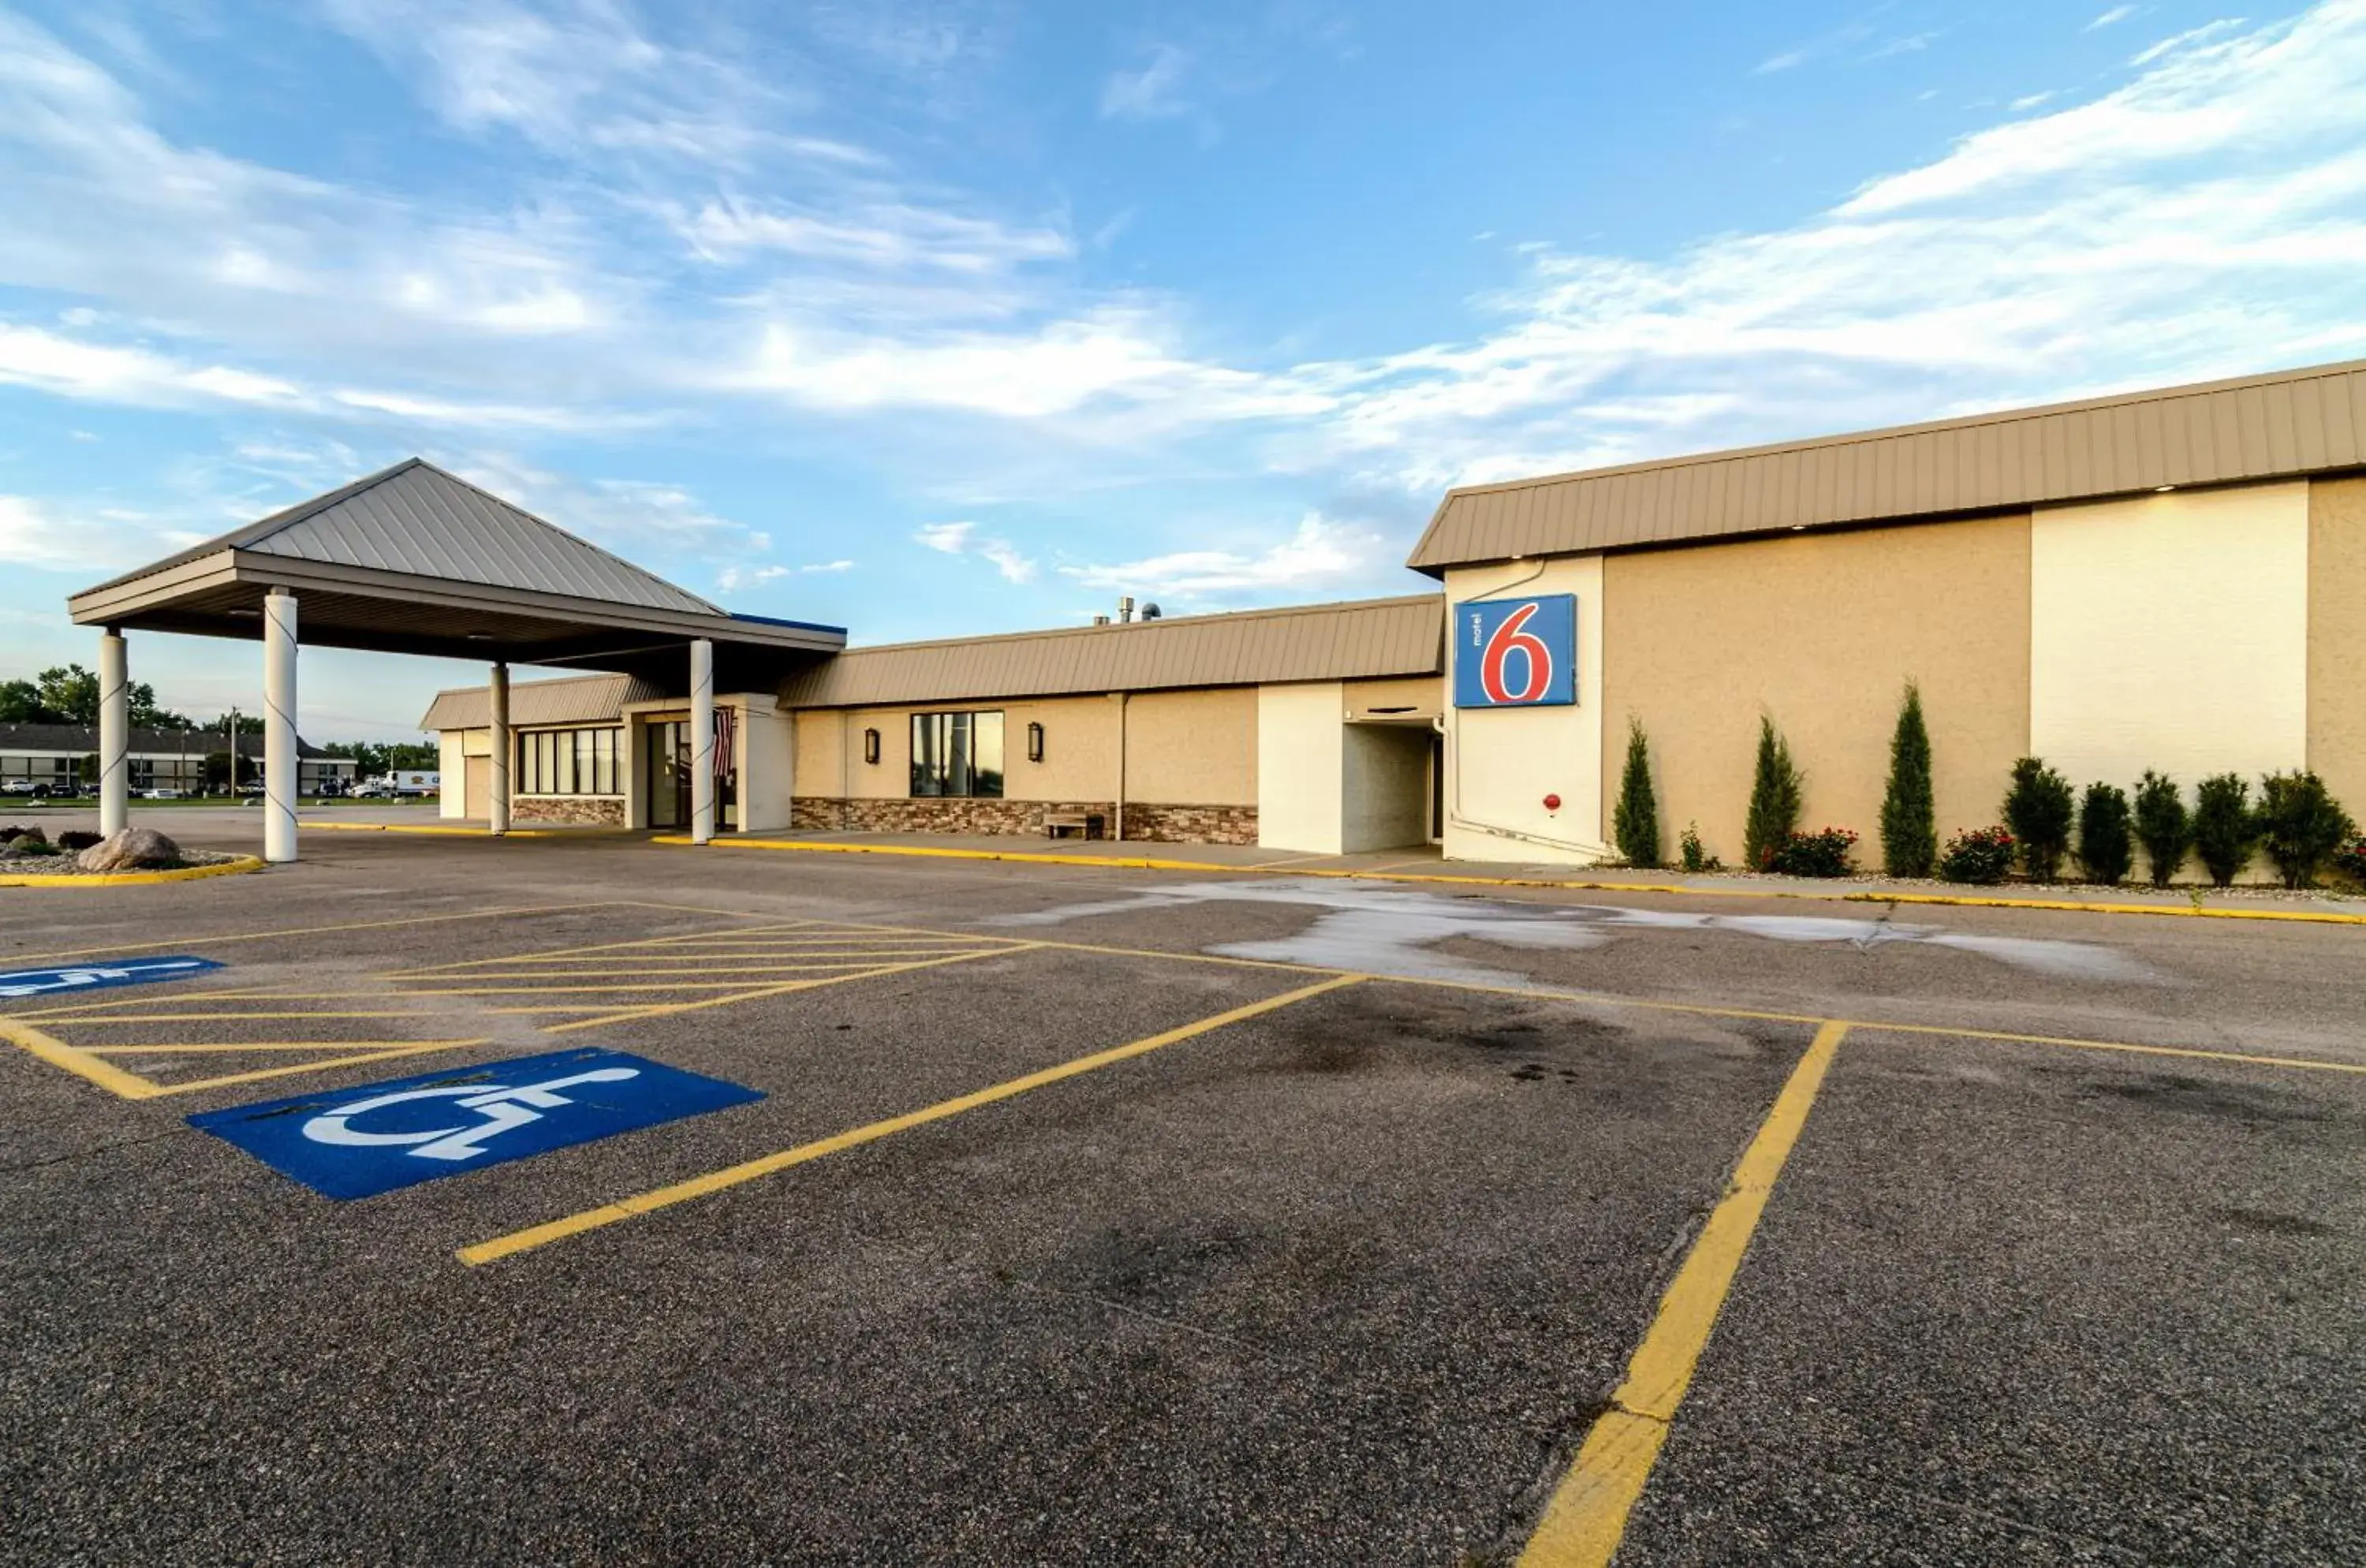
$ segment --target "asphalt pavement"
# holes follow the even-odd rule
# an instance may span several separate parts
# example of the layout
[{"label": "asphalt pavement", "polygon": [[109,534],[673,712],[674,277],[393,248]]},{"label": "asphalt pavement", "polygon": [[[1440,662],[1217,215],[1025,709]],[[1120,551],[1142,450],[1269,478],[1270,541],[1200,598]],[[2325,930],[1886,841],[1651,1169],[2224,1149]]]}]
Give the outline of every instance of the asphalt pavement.
[{"label": "asphalt pavement", "polygon": [[[626,837],[511,840],[319,832],[298,866],[191,884],[0,894],[0,971],[189,953],[224,965],[195,977],[0,1000],[0,1557],[34,1562],[1493,1562],[1518,1557],[1648,1338],[1672,1332],[1662,1293],[1722,1246],[1737,1167],[1792,1103],[1805,1114],[1624,1526],[1621,1563],[2365,1562],[2366,1297],[2366,929],[1985,909],[1899,908],[659,847]],[[507,1082],[501,1063],[576,1047],[622,1053],[763,1097],[338,1202],[186,1118],[291,1097],[315,1117],[418,1076],[461,1093]],[[166,830],[234,848],[247,825],[191,812]],[[1798,1081],[1814,1039],[1837,1042],[1819,1087]]]}]

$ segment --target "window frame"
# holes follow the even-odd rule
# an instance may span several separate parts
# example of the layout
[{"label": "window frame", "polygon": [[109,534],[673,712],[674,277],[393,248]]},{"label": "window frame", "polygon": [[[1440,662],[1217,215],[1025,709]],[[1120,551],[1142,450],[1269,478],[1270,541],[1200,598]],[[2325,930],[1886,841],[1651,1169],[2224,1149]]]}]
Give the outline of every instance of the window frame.
[{"label": "window frame", "polygon": [[1007,790],[1004,710],[927,710],[909,713],[908,799],[1004,799]]}]

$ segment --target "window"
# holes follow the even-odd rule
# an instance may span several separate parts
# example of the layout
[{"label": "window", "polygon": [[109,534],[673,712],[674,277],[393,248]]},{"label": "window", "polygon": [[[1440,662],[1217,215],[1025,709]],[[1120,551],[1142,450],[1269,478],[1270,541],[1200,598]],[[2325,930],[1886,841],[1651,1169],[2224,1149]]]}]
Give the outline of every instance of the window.
[{"label": "window", "polygon": [[518,737],[519,755],[516,792],[523,795],[621,795],[617,764],[622,731],[617,727],[525,732]]},{"label": "window", "polygon": [[1003,714],[997,712],[918,714],[912,716],[910,795],[917,797],[949,796],[1000,797],[1003,793]]}]

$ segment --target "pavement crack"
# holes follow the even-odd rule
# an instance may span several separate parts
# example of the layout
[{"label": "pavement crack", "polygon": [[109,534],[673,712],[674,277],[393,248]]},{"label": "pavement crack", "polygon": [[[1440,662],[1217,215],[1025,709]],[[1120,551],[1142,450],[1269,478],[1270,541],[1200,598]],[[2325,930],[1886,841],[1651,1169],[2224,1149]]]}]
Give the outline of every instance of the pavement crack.
[{"label": "pavement crack", "polygon": [[1076,1292],[1042,1284],[1013,1275],[1006,1280],[1014,1288],[1040,1294],[1088,1303],[1173,1330],[1231,1347],[1279,1365],[1296,1366],[1296,1362],[1262,1346],[1229,1335],[1201,1327],[1087,1292]]}]

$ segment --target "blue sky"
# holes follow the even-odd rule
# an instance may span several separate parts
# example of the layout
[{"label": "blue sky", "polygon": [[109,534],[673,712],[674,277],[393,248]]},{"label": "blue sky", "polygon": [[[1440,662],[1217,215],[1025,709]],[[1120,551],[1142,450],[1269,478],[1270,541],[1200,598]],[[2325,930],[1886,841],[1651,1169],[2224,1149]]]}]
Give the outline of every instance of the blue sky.
[{"label": "blue sky", "polygon": [[[692,0],[0,1],[0,674],[95,653],[61,611],[70,590],[417,452],[736,609],[848,625],[859,642],[1078,623],[1129,590],[1178,613],[1418,589],[1400,562],[1445,486],[2366,354],[2366,0],[2236,17],[2211,4],[1564,5],[1076,5],[866,0],[802,6]],[[433,688],[478,676],[464,666],[320,651],[307,656],[302,726],[314,738],[407,734]],[[253,702],[260,658],[234,642],[136,638],[133,674],[193,713]]]}]

